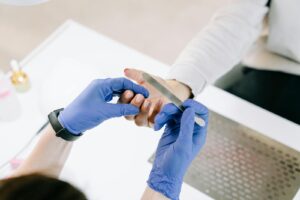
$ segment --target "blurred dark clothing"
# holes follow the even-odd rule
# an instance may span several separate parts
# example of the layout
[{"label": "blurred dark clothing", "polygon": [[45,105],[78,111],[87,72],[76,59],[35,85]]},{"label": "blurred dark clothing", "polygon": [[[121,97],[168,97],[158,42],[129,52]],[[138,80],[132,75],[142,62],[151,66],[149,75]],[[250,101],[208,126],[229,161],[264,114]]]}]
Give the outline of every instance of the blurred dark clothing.
[{"label": "blurred dark clothing", "polygon": [[243,70],[243,78],[239,80],[227,88],[226,89],[227,91],[248,101],[261,107],[285,118],[298,124],[300,124],[300,76],[279,72],[273,71],[257,70],[252,68],[244,67]]},{"label": "blurred dark clothing", "polygon": [[3,200],[87,200],[86,196],[79,190],[70,184],[64,181],[59,180],[55,178],[49,177],[39,174],[30,174],[27,175],[0,180],[0,199]]}]

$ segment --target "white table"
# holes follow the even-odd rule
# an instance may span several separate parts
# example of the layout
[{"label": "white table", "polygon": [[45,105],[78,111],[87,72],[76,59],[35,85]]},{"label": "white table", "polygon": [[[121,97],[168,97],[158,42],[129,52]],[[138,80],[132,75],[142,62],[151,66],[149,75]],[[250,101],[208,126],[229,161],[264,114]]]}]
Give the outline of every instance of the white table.
[{"label": "white table", "polygon": [[[0,122],[0,137],[6,139],[0,141],[1,149],[0,156],[1,160],[8,158],[37,130],[46,119],[46,115],[51,109],[66,105],[93,78],[99,78],[123,76],[124,65],[142,69],[148,72],[162,76],[168,72],[168,66],[76,23],[72,21],[67,21],[42,44],[24,59],[21,63],[31,78],[32,88],[28,93],[18,95],[23,109],[22,116],[14,122]],[[140,128],[120,118],[111,120],[92,130],[79,140],[75,144],[62,176],[80,187],[93,199],[139,199],[146,185],[146,180],[152,166],[147,161],[155,149],[160,135],[147,128]],[[300,152],[300,127],[293,123],[249,103],[223,91],[213,86],[208,86],[202,94],[196,98],[212,110],[262,133],[295,149]],[[207,200],[211,198],[184,183],[182,191],[181,198],[190,200],[197,199]],[[293,199],[300,199],[300,191]]]}]

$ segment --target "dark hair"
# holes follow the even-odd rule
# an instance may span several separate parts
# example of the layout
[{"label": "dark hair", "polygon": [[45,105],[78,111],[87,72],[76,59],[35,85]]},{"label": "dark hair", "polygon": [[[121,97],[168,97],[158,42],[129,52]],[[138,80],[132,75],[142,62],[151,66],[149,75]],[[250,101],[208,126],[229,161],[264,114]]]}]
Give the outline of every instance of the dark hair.
[{"label": "dark hair", "polygon": [[83,193],[70,184],[66,182],[53,178],[42,175],[36,174],[32,174],[3,180],[0,181],[0,199],[3,200],[51,200],[55,199],[56,200],[88,200]]}]

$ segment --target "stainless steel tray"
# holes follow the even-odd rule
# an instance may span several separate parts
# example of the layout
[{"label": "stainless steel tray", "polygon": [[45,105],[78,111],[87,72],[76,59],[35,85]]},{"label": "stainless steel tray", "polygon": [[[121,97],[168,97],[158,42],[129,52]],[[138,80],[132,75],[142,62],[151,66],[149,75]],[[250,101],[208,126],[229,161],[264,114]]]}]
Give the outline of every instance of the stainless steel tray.
[{"label": "stainless steel tray", "polygon": [[[231,200],[235,199],[242,200],[292,200],[296,193],[300,187],[300,153],[259,133],[215,113],[211,112],[210,117],[207,139],[205,146],[190,167],[185,177],[185,182],[190,185],[217,200]],[[153,157],[149,160],[153,161]]]}]

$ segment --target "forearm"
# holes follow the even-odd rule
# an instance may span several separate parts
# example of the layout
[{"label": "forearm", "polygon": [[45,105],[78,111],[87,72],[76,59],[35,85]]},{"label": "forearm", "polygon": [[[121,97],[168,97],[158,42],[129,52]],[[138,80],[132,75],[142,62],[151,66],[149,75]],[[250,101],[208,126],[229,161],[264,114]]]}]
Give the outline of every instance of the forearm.
[{"label": "forearm", "polygon": [[141,199],[142,200],[168,200],[170,199],[166,197],[160,193],[155,191],[149,187],[147,186]]},{"label": "forearm", "polygon": [[69,142],[55,136],[55,133],[50,124],[44,130],[37,144],[33,150],[23,163],[20,166],[12,176],[17,176],[24,175],[32,173],[41,173],[49,176],[58,177],[67,159],[70,152],[72,146],[72,142]]},{"label": "forearm", "polygon": [[207,83],[211,83],[224,74],[240,61],[249,48],[259,36],[265,15],[268,10],[265,5],[268,0],[235,0],[230,5],[225,7],[216,14],[207,27],[204,28],[186,47],[175,62],[168,78],[175,79],[188,85],[192,88],[194,94],[197,95],[204,87]]}]

